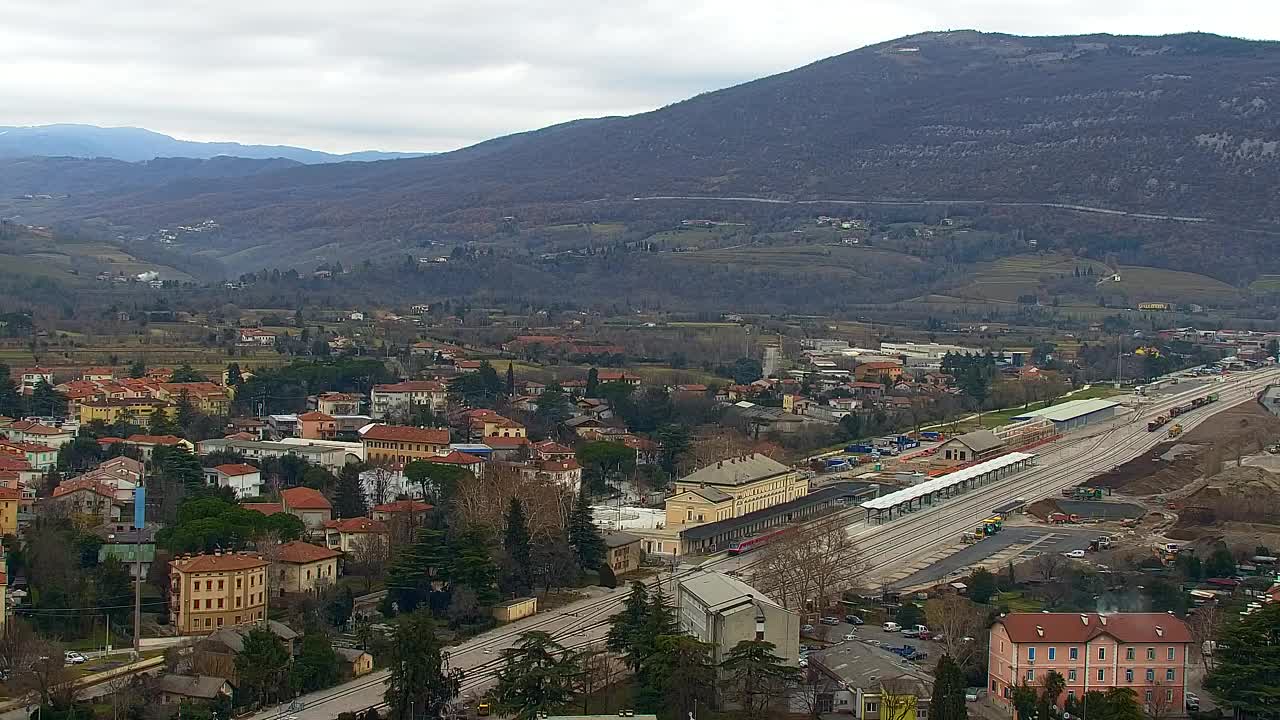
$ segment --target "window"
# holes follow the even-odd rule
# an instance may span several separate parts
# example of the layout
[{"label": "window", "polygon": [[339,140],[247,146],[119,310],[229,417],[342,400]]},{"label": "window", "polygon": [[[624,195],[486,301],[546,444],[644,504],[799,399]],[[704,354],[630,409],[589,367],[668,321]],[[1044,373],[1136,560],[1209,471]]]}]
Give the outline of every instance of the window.
[{"label": "window", "polygon": [[1075,647],[1071,647],[1069,650],[1069,659],[1074,661],[1078,660],[1079,654],[1079,648]]},{"label": "window", "polygon": [[1165,675],[1165,680],[1168,682],[1173,682],[1175,679],[1175,670],[1171,668],[1166,670]]},{"label": "window", "polygon": [[234,618],[234,623],[238,625],[239,624],[241,623],[241,616],[237,614]]},{"label": "window", "polygon": [[223,626],[224,622],[224,618],[222,617],[218,617],[216,623],[217,627],[221,628]]},{"label": "window", "polygon": [[1075,699],[1075,691],[1073,690],[1068,690],[1067,693],[1067,697],[1071,699]]},{"label": "window", "polygon": [[1173,698],[1173,690],[1169,689],[1167,690],[1166,691],[1166,701],[1172,702]]},{"label": "window", "polygon": [[192,610],[194,611],[198,611],[199,609],[199,605],[200,601],[198,599],[192,601]]},{"label": "window", "polygon": [[1147,650],[1147,661],[1154,661],[1156,656],[1155,648],[1149,647]]},{"label": "window", "polygon": [[205,622],[204,623],[206,628],[211,627],[212,623],[210,618],[205,618]]},{"label": "window", "polygon": [[224,587],[225,581],[220,579],[217,583],[217,589],[220,591],[224,590]]},{"label": "window", "polygon": [[1075,682],[1077,679],[1077,670],[1073,669],[1068,670],[1068,674],[1067,678],[1068,682]]},{"label": "window", "polygon": [[1105,669],[1098,669],[1097,674],[1097,678],[1098,682],[1105,682]]},{"label": "window", "polygon": [[1131,647],[1126,648],[1125,655],[1125,659],[1131,661],[1135,659],[1135,649]]},{"label": "window", "polygon": [[1167,660],[1171,661],[1175,660],[1175,656],[1176,652],[1175,648],[1171,646],[1167,650]]},{"label": "window", "polygon": [[1035,653],[1036,647],[1028,647],[1027,654],[1027,658],[1030,662],[1035,660]]},{"label": "window", "polygon": [[1153,699],[1153,691],[1148,689],[1144,694],[1146,702],[1150,703]]},{"label": "window", "polygon": [[1048,650],[1048,660],[1053,661],[1056,659],[1056,648],[1050,647]]},{"label": "window", "polygon": [[1026,681],[1029,683],[1034,681],[1034,670],[1028,669],[1026,672]]},{"label": "window", "polygon": [[211,591],[213,587],[213,583],[212,580],[207,580],[205,584],[206,588],[205,586],[206,591]]},{"label": "window", "polygon": [[1105,660],[1106,656],[1106,647],[1098,647],[1098,660]]},{"label": "window", "polygon": [[238,596],[235,599],[235,605],[238,609],[241,606],[242,602],[242,598]]},{"label": "window", "polygon": [[874,714],[878,713],[878,703],[876,702],[869,701],[865,703],[865,712],[868,714]]},{"label": "window", "polygon": [[1148,668],[1145,672],[1145,677],[1146,681],[1151,682],[1155,681],[1155,674],[1153,669]]},{"label": "window", "polygon": [[212,600],[210,599],[206,599],[205,602],[205,609],[212,609]]},{"label": "window", "polygon": [[217,605],[218,609],[222,609],[224,606],[224,599],[222,598],[218,598],[217,603]]},{"label": "window", "polygon": [[1133,669],[1127,669],[1124,671],[1125,683],[1133,683]]},{"label": "window", "polygon": [[237,578],[236,581],[236,589],[238,590],[242,589],[242,578]]}]

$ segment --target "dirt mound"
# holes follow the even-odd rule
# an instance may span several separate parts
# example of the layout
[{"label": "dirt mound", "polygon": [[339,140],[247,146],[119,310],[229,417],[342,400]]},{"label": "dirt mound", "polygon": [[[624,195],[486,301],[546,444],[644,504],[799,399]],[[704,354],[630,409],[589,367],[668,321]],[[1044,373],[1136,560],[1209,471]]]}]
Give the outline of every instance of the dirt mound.
[{"label": "dirt mound", "polygon": [[[1089,481],[1088,486],[1110,488],[1133,496],[1143,496],[1167,493],[1183,487],[1202,476],[1200,456],[1205,449],[1182,442],[1175,443],[1168,442],[1157,445],[1147,452]],[[1173,453],[1176,444],[1180,452]],[[1165,457],[1174,457],[1170,461]]]},{"label": "dirt mound", "polygon": [[1035,516],[1042,521],[1047,521],[1050,514],[1062,512],[1056,500],[1051,498],[1046,498],[1029,504],[1026,509],[1027,513]]},{"label": "dirt mound", "polygon": [[[1194,444],[1212,444],[1219,445],[1225,442],[1233,447],[1225,449],[1233,450],[1235,445],[1257,445],[1259,449],[1280,436],[1280,418],[1273,415],[1255,401],[1251,400],[1234,406],[1214,415],[1183,435],[1182,441]],[[1263,436],[1262,445],[1258,445],[1256,436]]]},{"label": "dirt mound", "polygon": [[1258,467],[1244,466],[1229,468],[1209,478],[1202,488],[1185,499],[1186,506],[1210,512],[1215,521],[1257,522],[1271,524],[1280,524],[1280,475]]}]

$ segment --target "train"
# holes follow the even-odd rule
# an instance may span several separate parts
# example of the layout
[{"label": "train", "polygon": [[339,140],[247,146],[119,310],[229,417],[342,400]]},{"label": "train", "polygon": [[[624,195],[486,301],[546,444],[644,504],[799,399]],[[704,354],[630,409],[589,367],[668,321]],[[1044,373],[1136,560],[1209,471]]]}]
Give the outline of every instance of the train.
[{"label": "train", "polygon": [[1173,406],[1168,411],[1157,416],[1148,422],[1147,428],[1149,432],[1154,432],[1168,423],[1173,419],[1185,413],[1200,408],[1217,401],[1218,397],[1217,393],[1212,393],[1207,395],[1195,398],[1188,403]]},{"label": "train", "polygon": [[748,552],[767,543],[793,529],[789,527],[783,527],[748,538],[743,540],[731,542],[728,549],[729,554],[736,555]]}]

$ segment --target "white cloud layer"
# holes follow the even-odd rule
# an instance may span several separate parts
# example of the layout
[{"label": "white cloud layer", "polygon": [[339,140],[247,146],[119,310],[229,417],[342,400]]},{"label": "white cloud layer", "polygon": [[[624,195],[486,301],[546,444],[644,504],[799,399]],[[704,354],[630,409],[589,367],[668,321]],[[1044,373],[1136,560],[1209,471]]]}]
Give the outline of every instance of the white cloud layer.
[{"label": "white cloud layer", "polygon": [[297,145],[338,152],[364,149],[448,150],[499,135],[584,117],[635,113],[867,45],[918,32],[964,28],[1034,35],[1088,33],[1149,34],[1200,31],[1260,39],[1280,36],[1280,3],[1269,0],[882,0],[534,0],[265,0],[175,1],[136,0],[5,0],[0,26],[0,126],[68,122],[146,127],[185,139]]}]

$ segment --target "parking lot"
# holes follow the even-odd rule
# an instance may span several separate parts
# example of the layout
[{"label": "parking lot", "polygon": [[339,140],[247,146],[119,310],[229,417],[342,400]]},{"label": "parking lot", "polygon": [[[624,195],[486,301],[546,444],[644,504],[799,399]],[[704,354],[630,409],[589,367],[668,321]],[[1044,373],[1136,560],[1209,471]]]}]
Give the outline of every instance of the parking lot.
[{"label": "parking lot", "polygon": [[1006,526],[1002,531],[974,544],[965,546],[960,550],[921,569],[894,583],[894,587],[909,587],[940,582],[949,578],[967,574],[974,567],[983,564],[999,554],[1001,561],[1010,560],[1017,562],[1019,558],[1032,556],[1047,552],[1066,552],[1078,549],[1085,549],[1100,534],[1095,530],[1071,529],[1060,527],[1020,527]]},{"label": "parking lot", "polygon": [[[848,668],[839,663],[849,663],[855,660],[869,664],[873,675],[876,667],[884,671],[909,672],[915,674],[928,671],[941,653],[941,645],[932,641],[903,637],[900,632],[885,632],[880,625],[867,624],[855,626],[842,622],[834,626],[825,626],[815,623],[815,628],[828,630],[825,643],[821,640],[822,632],[816,632],[813,638],[802,634],[801,644],[817,648],[810,652],[810,657],[816,658],[831,670],[842,674]],[[920,652],[928,655],[909,661],[890,651],[891,647],[901,647],[908,644]],[[843,639],[850,633],[855,637],[850,640]]]}]

